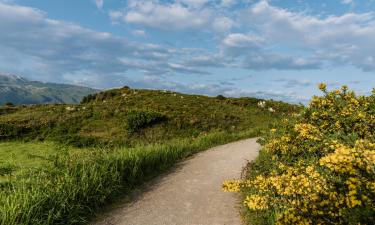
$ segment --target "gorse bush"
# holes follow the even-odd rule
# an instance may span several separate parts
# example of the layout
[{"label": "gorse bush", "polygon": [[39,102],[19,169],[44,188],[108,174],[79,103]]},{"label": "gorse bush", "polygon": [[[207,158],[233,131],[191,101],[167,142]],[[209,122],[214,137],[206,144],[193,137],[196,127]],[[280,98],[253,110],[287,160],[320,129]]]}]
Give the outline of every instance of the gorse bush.
[{"label": "gorse bush", "polygon": [[261,141],[264,147],[256,161],[250,164],[246,180],[225,182],[223,186],[225,191],[243,191],[246,197],[244,201],[251,224],[373,224],[375,220],[375,96],[375,89],[371,96],[357,96],[345,86],[340,90],[327,91],[325,83],[318,86],[325,94],[321,97],[313,97],[309,105],[302,113],[285,120],[269,132]]}]

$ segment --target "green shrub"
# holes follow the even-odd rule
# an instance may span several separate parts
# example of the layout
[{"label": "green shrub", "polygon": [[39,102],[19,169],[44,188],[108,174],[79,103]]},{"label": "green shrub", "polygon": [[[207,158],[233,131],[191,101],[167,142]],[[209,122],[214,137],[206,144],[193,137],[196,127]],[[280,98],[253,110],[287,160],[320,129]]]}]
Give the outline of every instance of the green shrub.
[{"label": "green shrub", "polygon": [[216,95],[216,99],[221,100],[225,100],[226,98],[226,97],[222,95],[218,95],[217,97]]},{"label": "green shrub", "polygon": [[11,102],[6,102],[4,105],[7,107],[14,107],[15,105]]},{"label": "green shrub", "polygon": [[143,128],[165,121],[167,118],[166,116],[159,113],[152,112],[148,111],[130,111],[127,115],[126,119],[126,123],[127,129],[131,132],[136,132]]}]

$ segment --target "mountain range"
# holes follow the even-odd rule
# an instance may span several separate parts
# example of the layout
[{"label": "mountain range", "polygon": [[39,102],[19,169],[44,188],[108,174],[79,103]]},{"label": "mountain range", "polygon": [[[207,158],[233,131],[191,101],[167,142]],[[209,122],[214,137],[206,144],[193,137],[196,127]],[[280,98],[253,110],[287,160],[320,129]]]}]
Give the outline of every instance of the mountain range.
[{"label": "mountain range", "polygon": [[48,83],[41,82],[37,81],[32,81],[17,75],[3,74],[0,73],[0,105],[10,102],[14,104],[40,104],[63,103],[79,103],[84,96],[98,92],[99,90],[94,89],[86,87],[79,86],[66,84]]}]

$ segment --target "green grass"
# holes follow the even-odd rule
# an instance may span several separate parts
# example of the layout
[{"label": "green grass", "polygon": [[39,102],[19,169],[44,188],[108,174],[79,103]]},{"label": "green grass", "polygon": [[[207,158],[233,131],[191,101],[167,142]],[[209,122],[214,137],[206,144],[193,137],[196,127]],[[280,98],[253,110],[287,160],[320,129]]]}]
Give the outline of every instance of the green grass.
[{"label": "green grass", "polygon": [[86,150],[85,157],[76,157],[68,152],[61,154],[52,163],[46,164],[44,168],[24,170],[11,178],[6,182],[2,182],[0,194],[0,224],[5,225],[20,224],[79,224],[86,223],[88,218],[107,201],[121,192],[123,194],[131,190],[138,185],[173,166],[177,162],[195,153],[216,145],[222,144],[247,137],[256,136],[259,131],[255,130],[233,134],[221,133],[212,133],[194,140],[188,139],[173,140],[165,144],[158,144],[136,147],[129,149],[120,148],[116,149],[98,149],[94,151]]},{"label": "green grass", "polygon": [[112,90],[94,95],[79,105],[41,105],[25,107],[18,107],[11,110],[0,109],[0,126],[0,140],[48,140],[79,147],[96,146],[110,146],[114,147],[123,146],[134,146],[138,144],[161,143],[176,138],[185,138],[196,137],[212,131],[218,131],[237,132],[245,130],[250,127],[266,127],[285,115],[299,109],[299,107],[280,102],[267,101],[267,106],[276,109],[275,113],[269,112],[267,108],[263,109],[256,106],[260,99],[250,98],[217,98],[195,95],[188,95],[172,92],[145,90],[136,90],[125,88]]},{"label": "green grass", "polygon": [[[118,194],[125,194],[144,182],[170,168],[177,162],[195,153],[214,146],[249,137],[255,137],[285,116],[300,109],[300,107],[280,102],[268,101],[267,108],[258,108],[257,103],[261,100],[253,98],[231,98],[188,95],[172,92],[144,90],[121,88],[89,96],[80,105],[43,105],[0,108],[0,225],[27,224],[84,224],[101,207]],[[272,107],[276,112],[269,112],[268,107]]]},{"label": "green grass", "polygon": [[[84,149],[80,148],[80,149],[69,146],[62,146],[58,144],[51,142],[29,142],[11,141],[6,142],[0,142],[0,169],[8,167],[12,169],[12,175],[16,175],[21,173],[27,170],[37,170],[53,164],[60,155],[67,154],[79,158],[83,158],[88,155],[93,151],[96,151],[96,149],[88,148]],[[5,181],[4,176],[0,176],[0,182]]]}]

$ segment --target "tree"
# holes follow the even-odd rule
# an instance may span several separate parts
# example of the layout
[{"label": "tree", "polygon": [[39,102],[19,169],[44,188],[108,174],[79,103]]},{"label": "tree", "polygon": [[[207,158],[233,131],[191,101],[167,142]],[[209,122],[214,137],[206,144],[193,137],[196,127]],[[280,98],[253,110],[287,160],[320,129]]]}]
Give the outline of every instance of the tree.
[{"label": "tree", "polygon": [[222,95],[219,95],[215,97],[220,100],[225,100],[227,98]]},{"label": "tree", "polygon": [[6,102],[4,105],[8,107],[14,107],[15,105],[11,102]]}]

